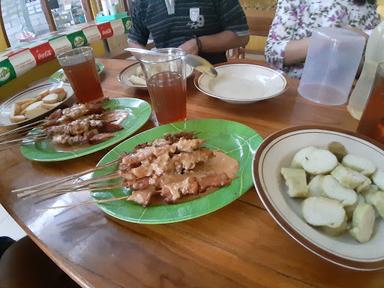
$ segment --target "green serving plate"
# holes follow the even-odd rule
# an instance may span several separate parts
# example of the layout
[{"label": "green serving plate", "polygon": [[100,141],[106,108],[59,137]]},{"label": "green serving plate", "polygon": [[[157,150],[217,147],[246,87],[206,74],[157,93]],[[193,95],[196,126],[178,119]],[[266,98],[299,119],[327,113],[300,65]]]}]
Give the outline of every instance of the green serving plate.
[{"label": "green serving plate", "polygon": [[[50,162],[67,160],[76,158],[96,152],[118,143],[131,135],[143,126],[149,118],[151,114],[151,106],[145,101],[134,98],[118,98],[116,99],[111,99],[104,102],[104,107],[108,110],[124,110],[128,111],[129,115],[121,124],[124,129],[116,132],[114,137],[103,142],[73,151],[57,151],[49,140],[45,140],[33,143],[23,144],[20,148],[22,155],[29,160],[44,162]],[[34,129],[29,133],[36,133],[36,129]]]},{"label": "green serving plate", "polygon": [[[97,166],[106,164],[119,158],[122,154],[132,151],[136,145],[156,139],[163,136],[168,133],[175,133],[183,131],[190,131],[197,132],[199,137],[205,140],[204,146],[214,150],[221,150],[239,162],[240,168],[236,178],[232,180],[231,185],[189,201],[176,204],[166,204],[149,206],[145,208],[133,202],[122,200],[100,203],[97,204],[103,211],[111,216],[124,221],[145,224],[162,224],[183,221],[199,217],[215,211],[225,206],[238,198],[247,191],[253,185],[252,174],[252,161],[254,153],[262,142],[262,138],[252,129],[242,124],[230,121],[215,119],[207,119],[203,120],[191,120],[183,122],[174,123],[154,128],[141,133],[125,141],[113,149],[101,159]],[[113,189],[115,190],[93,192],[92,197],[96,200],[104,200],[110,198],[124,197],[132,192],[126,188]],[[91,177],[97,177],[113,171],[117,169],[116,165],[95,172]]]},{"label": "green serving plate", "polygon": [[[70,82],[64,77],[65,75],[63,69],[59,69],[59,70],[52,74],[49,78],[50,82],[60,82],[62,81],[68,83]],[[98,74],[101,75],[101,74],[104,70],[104,68],[105,68],[103,64],[99,63],[96,62],[96,66]]]}]

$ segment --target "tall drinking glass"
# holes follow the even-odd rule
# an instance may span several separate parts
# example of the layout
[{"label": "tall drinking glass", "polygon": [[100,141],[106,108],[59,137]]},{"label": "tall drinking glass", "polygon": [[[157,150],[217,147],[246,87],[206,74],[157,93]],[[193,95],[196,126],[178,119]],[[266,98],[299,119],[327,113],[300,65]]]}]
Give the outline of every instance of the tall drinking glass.
[{"label": "tall drinking glass", "polygon": [[378,141],[384,144],[384,63],[380,63],[377,68],[376,76],[374,81],[374,85],[364,111],[357,130],[358,132]]},{"label": "tall drinking glass", "polygon": [[104,95],[101,87],[100,80],[98,75],[92,48],[90,47],[80,47],[56,56],[65,73],[76,95],[78,102],[83,103],[94,102],[99,101],[104,98]]},{"label": "tall drinking glass", "polygon": [[155,124],[158,125],[184,120],[186,119],[186,97],[187,93],[186,76],[186,66],[182,57],[186,54],[183,50],[176,48],[166,48],[162,49],[156,49],[155,51],[162,54],[161,56],[150,56],[140,61],[142,67],[147,81],[147,85],[151,99],[152,106],[155,113],[156,119]]}]

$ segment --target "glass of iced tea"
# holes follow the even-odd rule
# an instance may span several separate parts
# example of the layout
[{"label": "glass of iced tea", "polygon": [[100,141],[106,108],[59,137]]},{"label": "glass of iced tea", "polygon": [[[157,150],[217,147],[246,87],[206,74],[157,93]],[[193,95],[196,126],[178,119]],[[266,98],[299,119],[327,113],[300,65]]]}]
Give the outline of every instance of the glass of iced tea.
[{"label": "glass of iced tea", "polygon": [[100,80],[98,75],[92,48],[90,47],[80,47],[58,55],[57,58],[65,73],[75,93],[78,102],[83,103],[94,102],[99,101],[104,98],[104,95],[101,87]]},{"label": "glass of iced tea", "polygon": [[152,106],[155,113],[156,119],[155,124],[160,125],[187,119],[186,118],[186,103],[187,89],[185,64],[183,58],[185,54],[183,50],[176,48],[165,48],[161,49],[155,49],[155,51],[162,54],[161,56],[150,57],[140,62],[147,80],[147,85],[151,99]]},{"label": "glass of iced tea", "polygon": [[375,78],[374,84],[372,89],[371,94],[368,100],[357,130],[358,132],[378,141],[384,144],[384,62],[378,65]]}]

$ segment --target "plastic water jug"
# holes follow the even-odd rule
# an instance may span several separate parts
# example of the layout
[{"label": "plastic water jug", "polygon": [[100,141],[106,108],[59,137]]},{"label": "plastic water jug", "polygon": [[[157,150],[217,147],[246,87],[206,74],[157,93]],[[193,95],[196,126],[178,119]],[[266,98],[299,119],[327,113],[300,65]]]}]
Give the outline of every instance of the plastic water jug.
[{"label": "plastic water jug", "polygon": [[311,37],[303,73],[298,90],[301,96],[314,102],[322,104],[333,105],[340,105],[346,103],[361,60],[366,40],[364,36],[352,31],[340,28],[331,28],[321,28],[314,31]]}]

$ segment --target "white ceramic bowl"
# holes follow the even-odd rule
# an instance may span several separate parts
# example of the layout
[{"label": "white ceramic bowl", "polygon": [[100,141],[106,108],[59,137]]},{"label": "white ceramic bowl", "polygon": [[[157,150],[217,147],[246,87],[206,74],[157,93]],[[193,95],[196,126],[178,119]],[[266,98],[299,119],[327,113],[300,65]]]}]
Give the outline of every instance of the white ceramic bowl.
[{"label": "white ceramic bowl", "polygon": [[215,67],[218,73],[217,77],[213,78],[206,74],[201,74],[195,82],[196,87],[202,92],[212,97],[217,98],[230,103],[237,104],[247,104],[275,97],[281,94],[285,91],[287,84],[285,77],[278,71],[262,66],[251,64],[225,64]]},{"label": "white ceramic bowl", "polygon": [[341,143],[347,148],[348,152],[367,158],[374,162],[378,168],[384,169],[384,156],[383,145],[375,143],[368,139],[355,133],[331,128],[313,127],[294,127],[276,133],[267,138],[259,148],[255,155],[253,166],[254,185],[264,205],[276,222],[294,239],[310,251],[331,262],[341,266],[357,270],[375,270],[384,268],[384,219],[377,219],[374,235],[369,242],[362,244],[353,239],[348,233],[338,237],[332,237],[307,224],[301,216],[301,201],[290,198],[287,194],[287,189],[280,173],[281,167],[289,167],[294,154],[300,149],[307,146],[327,147],[330,142],[336,141]]},{"label": "white ceramic bowl", "polygon": [[[66,105],[70,105],[73,101],[74,92],[70,84],[59,82],[61,83],[50,83],[38,85],[25,90],[17,94],[0,105],[0,127],[8,127],[30,123],[37,120],[41,119],[46,116],[50,114],[53,110],[61,107]],[[37,97],[39,93],[43,92],[45,90],[53,88],[58,88],[60,87],[64,88],[67,93],[66,98],[57,106],[48,110],[42,114],[39,115],[33,118],[27,119],[27,120],[15,123],[10,121],[10,116],[13,105],[16,102],[24,99]]]}]

